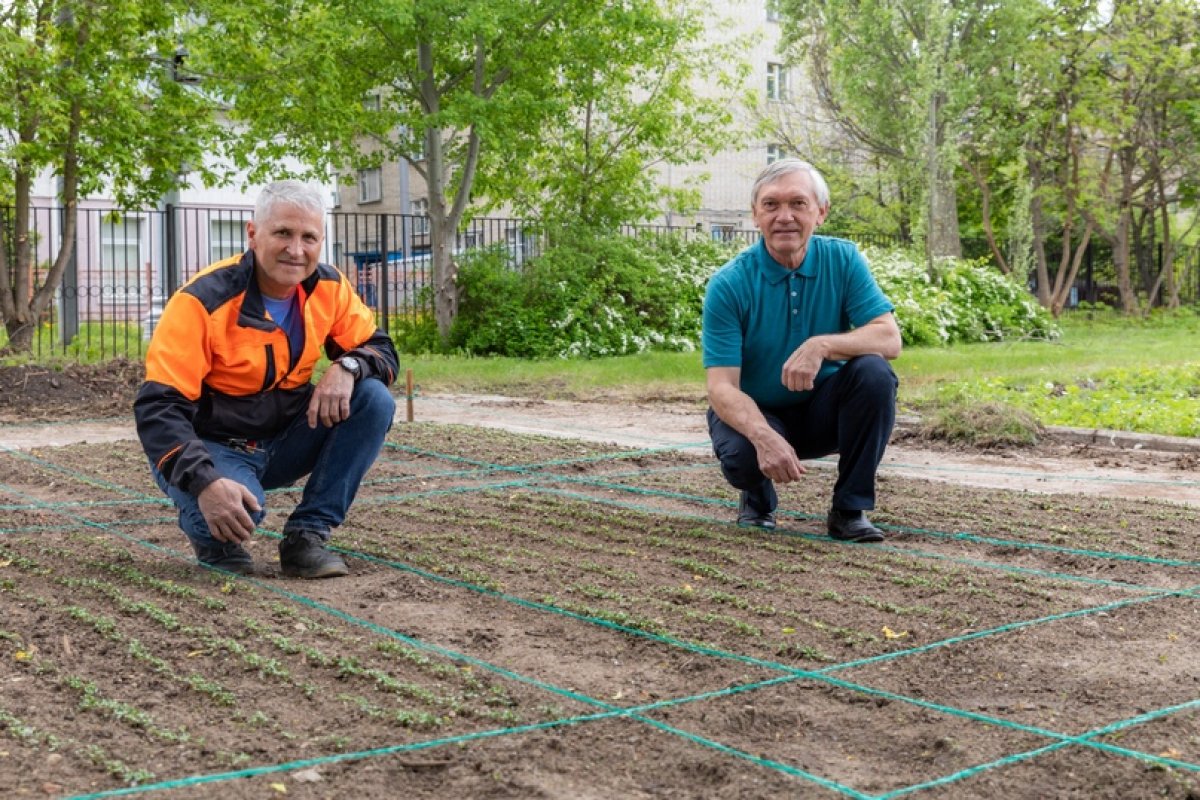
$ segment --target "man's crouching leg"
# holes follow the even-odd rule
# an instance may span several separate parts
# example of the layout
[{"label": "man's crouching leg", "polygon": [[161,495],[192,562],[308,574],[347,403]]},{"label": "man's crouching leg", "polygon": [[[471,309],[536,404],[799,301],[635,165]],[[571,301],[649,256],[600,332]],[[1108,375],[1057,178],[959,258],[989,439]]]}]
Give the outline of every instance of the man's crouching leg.
[{"label": "man's crouching leg", "polygon": [[[330,429],[320,427],[315,431],[305,431],[320,438],[319,447],[300,502],[285,524],[279,548],[281,571],[286,577],[321,578],[344,576],[349,572],[346,562],[328,547],[332,531],[342,523],[363,478],[379,454],[395,414],[395,402],[386,386],[378,380],[364,379],[356,385],[351,400],[350,417]],[[307,437],[295,428],[287,436]]]},{"label": "man's crouching leg", "polygon": [[[179,527],[187,537],[197,560],[201,565],[243,575],[269,574],[269,570],[262,570],[254,561],[249,551],[242,544],[217,540],[212,535],[195,496],[168,483],[165,477],[151,463],[151,473],[158,485],[174,504],[178,512]],[[214,442],[204,442],[221,472],[234,478],[252,491],[258,500],[260,511],[249,513],[256,526],[265,518],[265,496],[255,477],[253,462],[256,454],[233,450]]]}]

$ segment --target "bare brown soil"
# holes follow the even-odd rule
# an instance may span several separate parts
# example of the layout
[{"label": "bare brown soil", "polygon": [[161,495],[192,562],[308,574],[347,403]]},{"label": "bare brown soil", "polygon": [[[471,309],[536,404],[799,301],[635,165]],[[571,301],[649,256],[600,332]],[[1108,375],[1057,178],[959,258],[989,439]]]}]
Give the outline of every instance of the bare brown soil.
[{"label": "bare brown soil", "polygon": [[[421,422],[397,425],[335,543],[348,557],[350,577],[318,582],[228,576],[197,568],[133,441],[0,452],[0,797],[87,797],[137,784],[157,798],[626,798],[675,797],[1200,798],[1200,510],[1167,502],[996,490],[884,472],[875,519],[890,535],[882,545],[844,545],[822,534],[833,471],[821,468],[781,491],[781,527],[772,534],[731,525],[736,498],[706,453],[610,445]],[[278,492],[252,552],[270,573],[279,525],[296,494]]]},{"label": "bare brown soil", "polygon": [[99,364],[80,364],[68,363],[54,367],[32,364],[0,367],[0,424],[36,421],[74,420],[128,415],[143,375],[143,368],[140,362],[119,359]]}]

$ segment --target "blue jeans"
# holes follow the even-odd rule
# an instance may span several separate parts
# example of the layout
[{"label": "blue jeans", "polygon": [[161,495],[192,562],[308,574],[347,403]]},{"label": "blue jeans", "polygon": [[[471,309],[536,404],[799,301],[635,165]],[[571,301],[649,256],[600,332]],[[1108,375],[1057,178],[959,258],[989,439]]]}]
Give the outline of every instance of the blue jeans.
[{"label": "blue jeans", "polygon": [[[800,459],[809,459],[839,453],[838,474],[833,493],[831,507],[847,511],[870,510],[875,506],[875,476],[894,426],[896,413],[897,378],[887,361],[880,356],[870,355],[852,359],[822,383],[798,406],[780,409],[761,409],[769,425],[791,445]],[[722,421],[710,407],[707,418],[714,450],[726,479],[733,487],[748,492],[748,503],[757,511],[774,512],[778,501],[774,483],[759,470],[756,450],[746,437]]]},{"label": "blue jeans", "polygon": [[[370,378],[360,381],[353,390],[348,418],[331,428],[320,424],[314,429],[308,428],[307,415],[301,414],[279,435],[242,448],[222,442],[203,440],[221,476],[241,483],[256,497],[263,511],[252,515],[256,526],[265,517],[265,491],[290,485],[306,475],[310,476],[304,487],[301,500],[285,522],[284,531],[312,531],[328,541],[331,529],[342,523],[364,476],[377,457],[394,418],[395,402],[384,383]],[[169,484],[157,469],[152,467],[153,477],[179,510],[179,525],[197,550],[221,544],[212,537],[195,496]]]}]

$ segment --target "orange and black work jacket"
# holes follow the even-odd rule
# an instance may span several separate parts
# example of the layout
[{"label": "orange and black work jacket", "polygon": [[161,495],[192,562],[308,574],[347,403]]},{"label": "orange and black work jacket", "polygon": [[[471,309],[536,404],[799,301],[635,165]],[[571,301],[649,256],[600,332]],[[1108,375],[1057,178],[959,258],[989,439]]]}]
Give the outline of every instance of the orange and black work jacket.
[{"label": "orange and black work jacket", "polygon": [[169,299],[147,350],[145,380],[134,403],[138,436],[150,460],[170,483],[196,496],[219,476],[201,439],[220,441],[256,441],[274,437],[306,410],[314,387],[310,381],[322,347],[331,360],[350,352],[360,360],[363,379],[376,378],[390,386],[398,371],[398,357],[389,336],[377,327],[371,310],[359,299],[347,279],[333,267],[323,264],[298,287],[299,312],[303,317],[304,343],[300,352],[292,352],[286,332],[268,317],[255,276],[254,251],[250,251],[206,267]]}]

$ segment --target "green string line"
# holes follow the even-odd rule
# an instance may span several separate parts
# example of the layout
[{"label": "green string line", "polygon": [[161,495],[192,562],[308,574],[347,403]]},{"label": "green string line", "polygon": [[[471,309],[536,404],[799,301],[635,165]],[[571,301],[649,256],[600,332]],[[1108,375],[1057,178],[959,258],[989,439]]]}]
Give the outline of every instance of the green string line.
[{"label": "green string line", "polygon": [[[736,755],[758,764],[772,766],[789,774],[803,777],[856,798],[865,798],[862,794],[850,788],[791,766],[762,758],[674,727],[660,721],[614,706],[607,702],[523,675],[475,657],[407,636],[391,629],[357,617],[325,604],[252,578],[243,578],[246,582],[299,604],[385,637],[397,640],[416,649],[423,650],[497,674],[507,679],[585,704],[607,709],[607,716],[621,715],[731,755]],[[787,674],[755,684],[731,688],[748,691],[770,685],[776,685],[810,677],[811,673],[793,669]],[[174,551],[117,531],[110,531],[103,523],[91,523],[96,527],[132,542],[178,556]],[[657,702],[656,707],[682,704],[722,693],[731,693],[732,689]],[[498,735],[515,729],[504,729],[491,735]]]},{"label": "green string line", "polygon": [[468,463],[494,470],[514,470],[524,472],[559,466],[570,466],[628,459],[674,451],[676,448],[669,446],[660,446],[569,458],[550,459],[539,462],[530,462],[519,465],[502,465],[491,462],[451,455],[407,445],[385,443],[385,447],[437,460],[445,460],[454,463]]},{"label": "green string line", "polygon": [[993,761],[981,764],[922,783],[916,784],[876,796],[873,800],[888,800],[926,789],[943,786],[962,780],[991,769],[1007,766],[1067,747],[1081,745],[1130,757],[1157,766],[1168,766],[1195,772],[1200,770],[1200,765],[1180,761],[1176,759],[1152,755],[1102,742],[1089,741],[1095,737],[1100,736],[1200,706],[1200,700],[1193,701],[1141,714],[1080,735],[1017,754],[1012,754]]},{"label": "green string line", "polygon": [[[520,674],[478,658],[411,637],[372,622],[354,616],[328,605],[246,576],[245,581],[260,588],[353,625],[364,628],[378,635],[393,639],[420,650],[431,652],[454,661],[470,664],[483,670],[492,672],[512,681],[523,684],[588,705],[599,707],[614,713],[626,711],[609,703]],[[727,754],[738,754],[757,763],[774,763],[710,740],[679,730],[657,720],[626,712],[631,718],[666,732],[682,735],[698,744],[706,743]],[[90,526],[145,547],[178,557],[178,552],[111,528],[103,523],[84,521]],[[780,763],[778,767],[792,774],[805,776],[830,788],[838,788],[853,797],[863,797],[860,793],[836,783]],[[771,679],[771,685],[807,677],[808,673],[793,670],[790,674]],[[692,701],[688,698],[677,698],[672,704]]]},{"label": "green string line", "polygon": [[145,493],[130,489],[107,481],[103,481],[58,465],[4,445],[0,445],[0,454],[12,455],[18,459],[32,463],[47,469],[65,474],[86,484],[101,488],[105,488],[120,494],[144,497]]},{"label": "green string line", "polygon": [[[982,536],[965,532],[948,533],[881,523],[879,527],[903,533],[925,535],[935,538],[976,542],[992,545],[1044,551],[1112,560],[1124,560],[1164,566],[1200,567],[1200,561],[1193,561],[1144,556],[1108,551],[1091,550]],[[629,486],[600,479],[571,476],[545,476],[558,482],[592,485],[601,488],[619,490],[634,494],[729,506],[731,503],[691,494]],[[785,516],[807,520],[820,520],[816,515],[784,511]]]},{"label": "green string line", "polygon": [[[628,717],[669,731],[673,728],[644,717],[645,713],[666,707],[719,698],[794,681],[791,676],[781,676],[766,681],[713,691],[687,697],[661,701],[623,709],[615,708],[603,712],[520,726],[471,733],[425,741],[320,757],[223,773],[213,773],[140,786],[123,788],[85,795],[77,795],[66,800],[92,800],[195,785],[263,775],[405,752],[413,752],[507,735],[518,735],[598,721]],[[853,798],[869,800],[868,796],[846,786],[797,768],[680,731],[687,738],[733,756],[764,766],[771,766],[791,775],[804,778]]]},{"label": "green string line", "polygon": [[[521,479],[489,482],[468,487],[451,487],[362,499],[363,506],[399,503],[417,499],[519,488],[660,516],[669,516],[725,525],[729,523],[705,515],[662,509],[540,485],[544,483],[574,482],[593,485],[598,483],[588,479],[567,479],[556,476],[533,476]],[[970,559],[889,545],[871,544],[869,548],[916,557],[927,558],[1017,574],[1027,574],[1068,581],[1087,583],[1139,591],[1169,591],[1163,588],[1151,587],[1108,579],[1101,579]],[[1076,550],[1071,554],[1147,563],[1161,566],[1200,567],[1200,562],[1184,561],[1101,551]],[[821,535],[776,529],[772,534],[828,543],[830,539]],[[680,499],[690,499],[703,504],[731,507],[730,502],[674,493]],[[637,493],[667,496],[671,494],[612,484],[611,488]],[[948,534],[930,531],[927,535],[934,537],[970,541],[972,534]],[[1033,544],[1012,540],[996,540],[1016,549],[1022,549]],[[793,513],[788,515],[803,519],[812,515]],[[897,529],[897,526],[881,525],[885,528]],[[1053,550],[1054,546],[1038,546]],[[597,488],[606,488],[600,481]],[[1068,548],[1056,548],[1067,553]],[[918,528],[907,532],[919,532]]]},{"label": "green string line", "polygon": [[[56,509],[65,508],[83,509],[92,508],[106,508],[145,505],[152,505],[165,506],[171,504],[168,497],[154,498],[147,496],[143,493],[142,497],[119,500],[91,501],[60,501],[49,505]],[[21,511],[44,510],[46,505],[25,504],[6,504],[0,505],[0,511]]]},{"label": "green string line", "polygon": [[[1200,567],[1200,562],[1144,556],[1108,551],[1099,551],[980,536],[966,532],[945,533],[916,528],[884,524],[880,527],[905,533],[927,535],[932,537],[1025,549],[1038,550],[1064,554],[1167,566]],[[548,475],[540,479],[588,485],[643,495],[710,504],[732,505],[727,502],[685,493],[636,487],[601,479],[572,476]],[[594,463],[598,461],[617,459],[661,451],[668,448],[658,448],[654,450],[631,451],[588,459],[551,461],[541,462],[520,467],[504,467],[506,471],[528,473],[545,466],[576,463]],[[408,448],[410,452],[434,459],[441,458],[442,454],[416,448]],[[820,519],[814,515],[790,513],[786,515],[802,519]],[[661,469],[636,471],[633,475],[657,475]],[[475,464],[487,464],[475,460]],[[497,468],[496,464],[488,468]]]},{"label": "green string line", "polygon": [[827,667],[817,671],[802,670],[785,664],[715,649],[596,618],[588,617],[563,609],[432,573],[401,563],[347,550],[340,551],[438,582],[471,591],[521,607],[547,612],[699,654],[748,664],[786,673],[797,679],[810,679],[853,691],[915,705],[944,714],[1055,739],[1067,738],[1065,734],[915,698],[910,698],[830,676],[833,671],[925,652],[969,640],[1001,634],[1039,624],[1116,610],[1129,606],[1171,597],[1196,597],[1200,586],[1185,590],[1165,592],[1160,595],[1136,597],[1086,609],[1079,609],[1032,620],[1009,623],[986,630],[846,664]]},{"label": "green string line", "polygon": [[[1063,738],[1063,734],[913,698],[909,698],[829,676],[761,660],[686,643],[667,637],[565,612],[566,616],[590,622],[601,627],[624,631],[656,641],[683,647],[692,651],[761,665],[782,672],[793,679],[814,679],[852,691],[917,705],[951,716],[957,716],[998,726],[1022,730],[1049,738]],[[406,636],[390,629],[356,617],[324,604],[251,578],[245,578],[247,582],[300,604],[386,637],[395,639],[418,649],[422,649],[490,671],[512,680],[584,703],[614,710],[610,704],[524,676],[482,660]],[[535,608],[542,607],[555,613],[564,611],[455,580],[434,576],[445,583],[472,590],[487,596],[508,599],[520,606]],[[701,744],[710,743],[722,752],[738,752],[732,748],[638,715],[632,715],[638,720]],[[109,528],[103,523],[89,523],[94,527],[117,535],[130,541],[175,555],[174,551]],[[408,572],[424,573],[401,564],[368,557],[371,561],[382,561]],[[1014,626],[1001,626],[1000,632]],[[774,762],[761,761],[764,766]],[[352,551],[336,548],[347,553]]]},{"label": "green string line", "polygon": [[[1153,587],[1108,579],[1104,579],[966,558],[910,548],[903,548],[892,545],[874,543],[870,544],[849,544],[853,547],[865,547],[871,550],[980,568],[1014,574],[1128,590],[1159,593],[1173,591],[1166,587]],[[530,491],[576,499],[586,500],[593,503],[642,512],[688,519],[723,525],[734,525],[727,521],[715,519],[706,515],[659,509],[608,498],[601,498],[577,492],[529,485]],[[770,535],[830,544],[828,536],[776,528]]]},{"label": "green string line", "polygon": [[[899,696],[892,696],[893,699],[903,702],[914,703],[928,707],[934,710],[939,710],[943,713],[962,716],[969,719],[976,719],[987,722],[990,721],[994,724],[999,724],[1012,727],[1014,724],[1006,720],[995,719],[965,711],[948,707],[941,707],[936,704],[928,704],[923,701],[919,701],[913,698],[907,698]],[[321,608],[321,606],[312,602],[306,598],[301,597],[288,592],[278,592],[286,596],[288,596],[302,604],[309,604],[313,607],[342,618],[346,621],[369,626],[373,626],[373,624],[350,616],[331,608]],[[842,681],[835,682],[852,691],[866,692],[870,694],[879,694],[877,690],[872,690],[867,687],[857,685]],[[398,637],[403,636],[392,631],[375,626],[374,627],[379,628],[379,632],[384,634]],[[788,670],[798,677],[810,677],[810,674],[803,674],[785,667]],[[622,627],[620,626],[613,626],[605,621],[601,620],[593,620],[594,624],[600,624],[612,627]],[[409,643],[416,647],[420,647],[426,644],[415,640],[410,640]],[[154,546],[149,543],[139,540],[134,537],[126,537],[145,545]],[[511,679],[520,681],[524,677],[511,673]],[[495,665],[490,665],[485,662],[479,662],[479,666],[485,669]],[[1040,732],[1040,735],[1059,736],[1063,735],[1048,732]],[[279,591],[272,587],[261,584],[259,584],[270,591]],[[1072,612],[1076,615],[1095,612],[1084,611]],[[107,530],[106,526],[96,523],[92,523],[97,527]],[[555,688],[547,684],[546,688],[551,691]],[[638,635],[645,635],[646,632],[637,631]],[[831,682],[836,680],[825,678]],[[125,535],[118,532],[118,535],[124,536]],[[1142,598],[1145,599],[1158,599],[1156,598]],[[1180,593],[1172,593],[1177,596]],[[602,701],[592,701],[595,702],[602,703]],[[518,469],[514,471],[524,471]],[[535,680],[534,685],[538,684]],[[408,638],[402,637],[402,640]],[[1003,627],[998,630],[1003,630]],[[713,651],[714,654],[718,651]],[[586,699],[581,701],[586,702]]]}]

